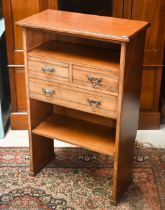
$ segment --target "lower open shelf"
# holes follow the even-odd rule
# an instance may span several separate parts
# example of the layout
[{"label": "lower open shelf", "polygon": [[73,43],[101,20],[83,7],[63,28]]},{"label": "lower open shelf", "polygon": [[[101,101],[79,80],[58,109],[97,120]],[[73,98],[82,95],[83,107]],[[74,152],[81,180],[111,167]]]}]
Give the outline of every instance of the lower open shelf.
[{"label": "lower open shelf", "polygon": [[61,115],[57,114],[51,114],[34,129],[31,131],[35,134],[36,134],[54,139],[54,138],[69,143],[94,151],[99,152],[103,154],[110,155],[114,155],[115,149],[115,129],[100,125],[81,120]]}]

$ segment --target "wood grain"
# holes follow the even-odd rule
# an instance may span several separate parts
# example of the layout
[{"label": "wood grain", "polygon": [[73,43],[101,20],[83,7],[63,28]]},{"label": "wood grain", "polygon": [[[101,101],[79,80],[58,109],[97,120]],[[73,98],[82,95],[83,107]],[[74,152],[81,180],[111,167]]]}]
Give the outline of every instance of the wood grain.
[{"label": "wood grain", "polygon": [[164,22],[165,16],[165,0],[138,0],[140,1],[132,0],[124,0],[124,12],[123,17],[126,18],[140,20],[148,21],[152,24],[149,30],[147,30],[146,38],[144,59],[143,68],[143,78],[141,92],[141,113],[142,117],[140,117],[140,122],[139,129],[159,129],[160,127],[160,95],[161,91],[160,90],[160,86],[162,81],[163,63],[164,52],[165,28]]},{"label": "wood grain", "polygon": [[[141,27],[135,22],[132,23],[136,25],[136,32],[130,35],[129,39],[122,39],[118,36],[118,43],[114,42],[114,38],[110,35],[117,33],[117,29],[114,25],[114,31],[106,37],[108,43],[112,43],[106,47],[105,42],[105,30],[101,34],[87,35],[89,25],[86,21],[90,16],[71,13],[59,12],[53,12],[49,10],[28,19],[32,24],[33,29],[26,25],[27,18],[20,23],[24,28],[24,41],[26,78],[29,127],[31,159],[31,172],[35,175],[53,156],[53,146],[50,139],[56,138],[97,152],[109,155],[114,155],[114,169],[113,180],[112,201],[115,205],[120,199],[132,181],[132,167],[134,143],[138,126],[140,91],[145,35],[145,29],[150,25],[141,21]],[[68,81],[44,79],[35,74],[36,69],[40,68],[44,62],[50,65],[59,63],[61,69],[65,68],[69,70],[68,77]],[[105,87],[117,87],[116,92],[117,96],[111,94],[110,90],[91,91],[85,84],[74,84],[75,78],[80,83],[86,76],[86,72],[93,72],[97,76],[102,76],[105,81],[108,77]],[[49,27],[54,25],[53,17],[59,16],[62,26],[69,23],[64,19],[67,17],[78,17],[82,17],[83,25],[79,34],[84,37],[83,42],[76,40],[74,28],[76,25],[74,21],[73,25],[68,25],[64,28],[65,36],[61,33],[61,28],[57,25],[56,29]],[[44,14],[54,14],[47,19],[48,23],[41,23],[46,25],[37,25],[33,21],[40,18]],[[89,44],[89,39],[95,38],[104,41],[103,46],[99,45],[97,39],[97,46],[94,46],[95,41]],[[117,55],[117,69],[112,54],[114,50]],[[101,17],[96,18],[105,25],[105,19]],[[71,33],[74,37],[69,45]],[[130,30],[128,25],[127,30],[123,28],[123,32]],[[96,30],[100,31],[98,23]],[[62,69],[59,76],[63,75]],[[39,154],[37,148],[41,148]],[[63,41],[58,38],[62,36]],[[119,26],[122,21],[119,19]],[[70,35],[67,41],[67,34]],[[79,70],[80,75],[76,74]],[[113,21],[110,17],[108,20]],[[69,27],[73,27],[71,31]],[[88,39],[87,44],[84,43]],[[110,93],[106,95],[106,91]]]},{"label": "wood grain", "polygon": [[10,116],[10,123],[11,129],[16,130],[27,130],[28,128],[28,117],[27,112],[22,112],[18,114],[17,112],[12,112]]},{"label": "wood grain", "polygon": [[25,79],[25,74],[23,69],[19,68],[20,69],[16,68],[15,69],[15,80],[16,84],[15,82],[16,87],[15,88],[16,93],[17,111],[20,112],[26,112],[27,108],[26,100],[27,100],[26,94]]},{"label": "wood grain", "polygon": [[[89,93],[87,90],[80,89],[76,88],[66,85],[58,83],[52,82],[43,81],[38,79],[30,78],[29,81],[29,88],[30,96],[31,98],[35,98],[42,101],[48,102],[53,104],[62,105],[83,111],[107,117],[112,117],[110,118],[116,119],[117,116],[116,111],[117,101],[117,97],[109,95],[103,97],[102,94]],[[98,105],[96,108],[89,105],[88,99],[101,102],[101,105]],[[44,95],[43,90],[43,88],[54,91],[55,94],[54,94],[49,97]]]},{"label": "wood grain", "polygon": [[[5,30],[7,48],[8,58],[8,64],[13,65],[13,64],[22,65],[24,64],[23,53],[23,49],[22,30],[20,27],[16,26],[15,22],[21,19],[31,15],[39,12],[48,8],[48,0],[27,0],[26,3],[24,1],[20,0],[3,0],[3,12],[5,20]],[[22,69],[9,68],[10,85],[11,97],[12,110],[11,117],[11,127],[14,129],[27,129],[27,122],[24,121],[27,120],[27,116],[25,117],[19,117],[21,116],[25,116],[23,112],[27,112],[26,107],[26,99],[25,94],[26,96],[24,77],[24,70]]]},{"label": "wood grain", "polygon": [[50,10],[51,9],[58,9],[58,0],[48,0]]},{"label": "wood grain", "polygon": [[60,115],[54,115],[52,114],[34,129],[32,131],[33,133],[51,138],[54,138],[74,144],[91,150],[94,151],[109,155],[114,155],[115,139],[115,129],[110,129],[110,128],[80,120]]},{"label": "wood grain", "polygon": [[[112,92],[116,93],[117,96],[119,91],[118,85],[119,87],[119,83],[118,80],[113,78],[113,74],[112,76],[111,73],[110,73],[106,75],[103,71],[99,71],[99,69],[98,69],[94,71],[98,73],[94,73],[93,69],[92,68],[90,69],[89,67],[89,71],[84,71],[83,72],[84,68],[79,68],[79,70],[75,69],[73,69],[73,83],[75,84],[82,85],[83,87],[91,89],[95,91],[102,91],[107,93],[107,94]],[[101,82],[96,83],[91,81],[93,81],[88,78],[94,78],[94,81],[98,79],[102,80],[101,81]],[[117,77],[116,74],[115,77]]]},{"label": "wood grain", "polygon": [[[68,83],[68,78],[72,86],[83,88],[98,92],[97,90],[104,93],[113,95],[118,96],[119,65],[119,52],[112,53],[109,48],[107,50],[104,48],[100,50],[100,48],[92,47],[81,45],[78,48],[77,44],[71,44],[59,41],[52,41],[40,46],[33,50],[28,52],[28,63],[29,73],[30,77],[43,79],[52,82],[56,79],[56,82],[62,82]],[[91,85],[91,81],[88,80],[89,76],[97,77],[101,77],[102,83],[95,86]],[[55,72],[50,74],[44,74],[41,70],[43,66],[47,66],[55,68]],[[81,62],[85,65],[80,65]]]},{"label": "wood grain", "polygon": [[[98,39],[115,41],[119,41],[128,42],[131,37],[135,35],[138,31],[142,29],[146,29],[149,25],[149,23],[142,21],[135,21],[123,19],[119,19],[107,17],[99,17],[95,15],[88,15],[79,13],[75,13],[53,10],[48,9],[36,15],[29,17],[17,22],[17,26],[18,25],[26,27],[31,27],[39,29],[43,29],[51,31],[64,33],[66,34],[70,34],[93,38]],[[127,27],[124,26],[127,25]]]},{"label": "wood grain", "polygon": [[158,65],[162,65],[163,61],[164,48],[163,43],[164,43],[165,31],[164,22],[165,16],[163,11],[165,10],[165,1],[163,0],[140,0],[137,2],[136,0],[132,0],[132,13],[131,18],[133,19],[149,21],[151,24],[151,26],[146,35],[145,50],[144,61],[144,65],[154,65],[152,66]]},{"label": "wood grain", "polygon": [[115,69],[119,70],[119,60],[120,60],[119,56],[119,52],[114,51],[97,47],[91,47],[83,45],[78,44],[80,45],[65,42],[57,41],[50,41],[52,42],[48,42],[29,52],[28,55],[31,57],[36,57],[48,59],[52,59],[60,62],[66,62],[77,63],[78,65],[82,64],[86,64],[99,67],[106,68]]},{"label": "wood grain", "polygon": [[[35,176],[44,166],[47,163],[54,158],[54,142],[52,139],[37,135],[33,134],[32,133],[31,131],[35,125],[36,127],[52,110],[53,112],[53,107],[49,104],[44,103],[36,100],[30,100],[29,95],[28,71],[27,62],[27,53],[29,49],[32,49],[33,44],[36,46],[41,43],[42,38],[42,34],[40,39],[38,39],[38,44],[36,39],[31,38],[30,40],[28,36],[31,33],[26,33],[26,29],[23,29],[23,42],[24,52],[25,72],[26,91],[27,97],[27,101],[28,121],[29,141],[30,149],[30,175]],[[41,114],[42,111],[42,116]],[[37,152],[35,151],[38,150]]]},{"label": "wood grain", "polygon": [[54,159],[54,143],[53,139],[47,138],[46,137],[33,134],[32,135],[30,131],[30,158],[30,174],[31,176],[35,176],[47,163],[53,159]]},{"label": "wood grain", "polygon": [[[48,81],[53,81],[57,80],[68,81],[69,73],[69,68],[58,65],[57,66],[57,62],[48,62],[47,60],[43,59],[38,59],[38,61],[29,60],[28,58],[28,62],[29,76],[37,78],[44,79]],[[49,68],[53,69],[53,72],[49,72],[42,70],[45,68]]]},{"label": "wood grain", "polygon": [[[3,6],[3,13],[5,20],[5,32],[6,40],[7,52],[8,62],[9,64],[13,64],[14,62],[14,37],[13,28],[12,15],[12,9],[10,0],[3,0],[2,4]],[[9,75],[10,83],[11,101],[12,108],[12,112],[16,112],[17,110],[17,100],[16,93],[15,88],[16,90],[15,79],[15,73],[10,67]],[[13,127],[15,127],[14,124]]]},{"label": "wood grain", "polygon": [[63,115],[70,117],[73,117],[74,115],[74,118],[87,121],[88,122],[89,122],[101,125],[112,128],[115,128],[116,126],[116,120],[109,118],[97,115],[89,114],[91,113],[82,112],[82,111],[69,108],[62,106],[54,105],[54,111],[52,111],[56,114]]},{"label": "wood grain", "polygon": [[159,130],[160,128],[160,112],[151,112],[151,111],[149,112],[145,111],[147,112],[142,112],[141,110],[139,118],[139,128],[137,129],[142,130],[146,129],[151,130]]},{"label": "wood grain", "polygon": [[145,35],[145,31],[143,31],[137,35],[134,40],[127,44],[122,44],[121,59],[121,79],[120,94],[118,106],[118,114],[119,116],[117,120],[116,133],[116,141],[114,165],[114,172],[113,187],[112,200],[116,202],[119,200],[132,181],[132,166],[133,160],[134,144],[138,127],[139,112],[140,100],[140,90],[142,74],[143,55],[144,51]]}]

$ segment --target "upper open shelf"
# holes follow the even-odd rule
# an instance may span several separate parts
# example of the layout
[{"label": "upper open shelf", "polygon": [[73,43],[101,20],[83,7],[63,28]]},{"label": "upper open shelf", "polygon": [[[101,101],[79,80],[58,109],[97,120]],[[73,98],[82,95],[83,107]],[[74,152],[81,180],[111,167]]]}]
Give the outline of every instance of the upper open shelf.
[{"label": "upper open shelf", "polygon": [[90,15],[78,13],[67,12],[56,10],[51,10],[49,9],[42,12],[17,22],[17,25],[24,26],[24,27],[41,29],[68,34],[76,35],[96,39],[100,39],[108,41],[129,42],[130,38],[133,36],[139,31],[148,27],[150,23],[143,21],[139,21],[109,17],[100,16],[94,15]]},{"label": "upper open shelf", "polygon": [[36,48],[28,53],[29,56],[40,57],[45,57],[51,59],[60,60],[68,62],[95,66],[119,70],[120,66],[120,53],[114,50],[108,49],[109,48],[105,49],[99,47],[91,46],[87,46],[80,44],[69,43],[60,41],[50,41]]}]

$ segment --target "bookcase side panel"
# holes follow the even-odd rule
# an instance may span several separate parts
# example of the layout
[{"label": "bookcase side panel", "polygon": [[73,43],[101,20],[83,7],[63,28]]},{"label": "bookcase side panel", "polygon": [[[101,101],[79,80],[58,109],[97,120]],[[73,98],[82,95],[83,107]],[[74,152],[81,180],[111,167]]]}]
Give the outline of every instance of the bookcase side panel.
[{"label": "bookcase side panel", "polygon": [[[53,106],[50,105],[36,100],[30,99],[29,92],[28,71],[28,64],[27,55],[28,51],[34,47],[34,46],[42,44],[44,41],[48,39],[48,37],[43,36],[36,38],[34,32],[31,31],[24,28],[23,31],[23,38],[24,52],[25,74],[26,88],[27,100],[28,122],[29,137],[30,153],[30,174],[34,176],[34,175],[42,169],[44,165],[52,159],[54,158],[54,143],[52,139],[33,134],[32,135],[32,130],[37,124],[41,122],[43,118],[47,116],[53,109]],[[38,35],[38,33],[35,34]]]},{"label": "bookcase side panel", "polygon": [[118,107],[118,115],[116,131],[116,147],[115,151],[114,172],[113,186],[112,201],[117,202],[119,201],[122,195],[126,190],[132,181],[132,164],[133,160],[134,144],[138,127],[139,110],[140,100],[140,89],[141,85],[142,69],[144,50],[145,35],[145,31],[141,31],[141,32],[131,39],[129,43],[125,44],[122,44],[121,53],[121,76],[120,80],[121,86],[120,91],[120,95]]}]

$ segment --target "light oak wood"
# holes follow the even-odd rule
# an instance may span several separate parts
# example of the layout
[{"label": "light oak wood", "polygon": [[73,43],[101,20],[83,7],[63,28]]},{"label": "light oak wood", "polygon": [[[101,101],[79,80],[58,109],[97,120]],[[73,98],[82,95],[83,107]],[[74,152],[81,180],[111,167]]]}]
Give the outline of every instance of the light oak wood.
[{"label": "light oak wood", "polygon": [[[33,29],[29,30],[27,30],[26,35],[27,33],[26,37],[27,35],[27,39],[29,39],[27,43],[27,47],[28,51],[30,51],[36,48],[44,43],[45,43],[51,40],[51,39],[55,39],[56,37],[49,33],[45,33],[42,31],[36,31]],[[32,37],[34,38],[31,38]]]},{"label": "light oak wood", "polygon": [[[70,82],[72,86],[76,86],[80,88],[86,88],[95,91],[99,90],[101,92],[117,96],[118,94],[119,70],[115,69],[119,67],[119,55],[120,51],[113,53],[109,50],[102,49],[102,51],[98,48],[93,48],[82,45],[78,47],[77,44],[71,44],[59,41],[55,41],[53,42],[49,42],[43,46],[43,45],[33,50],[28,53],[28,62],[29,74],[31,77],[38,78],[52,82],[56,79],[57,83],[59,79],[60,83],[61,81],[68,82],[68,76]],[[52,67],[56,70],[54,73],[47,74],[42,72],[43,66]],[[101,78],[101,83],[96,85],[91,84],[96,78]],[[94,77],[91,81],[89,77]],[[83,63],[85,65],[80,65],[79,63]],[[94,68],[95,65],[99,66]]]},{"label": "light oak wood", "polygon": [[73,117],[74,115],[74,118],[83,120],[93,123],[101,125],[112,128],[115,128],[116,126],[116,120],[109,118],[97,115],[95,115],[77,110],[65,107],[56,105],[54,105],[53,113],[54,112],[55,114],[59,114],[63,115],[62,114],[69,117]]},{"label": "light oak wood", "polygon": [[31,99],[28,104],[29,106],[28,110],[29,114],[28,117],[29,125],[28,123],[29,129],[29,135],[30,155],[30,175],[34,176],[37,173],[51,160],[54,159],[54,141],[50,138],[45,137],[33,134],[32,131],[33,127],[34,128],[40,123],[53,111],[53,107],[49,104],[48,104]]},{"label": "light oak wood", "polygon": [[[54,12],[49,10],[37,15],[21,21],[17,24],[24,26],[24,42],[26,74],[26,81],[28,104],[28,111],[31,157],[31,171],[34,176],[49,160],[53,158],[53,146],[51,139],[55,138],[101,153],[114,155],[114,169],[112,193],[111,200],[114,205],[118,202],[132,181],[132,167],[134,143],[138,126],[140,92],[145,36],[145,30],[149,25],[148,23],[132,21],[132,29],[126,26],[131,22],[124,20],[127,24],[121,26],[121,20],[109,18],[62,12]],[[69,70],[68,81],[38,78],[35,74],[36,69],[42,65],[44,60],[51,65],[55,63],[65,64]],[[91,72],[91,69],[96,76],[102,76],[104,80],[110,78],[106,83],[105,88],[113,87],[116,83],[116,96],[106,89],[98,91],[92,90],[84,84],[74,84],[75,76],[80,82],[86,72]],[[110,32],[108,27],[101,33],[99,24],[104,24],[111,21],[117,24],[111,28],[111,34],[106,36],[107,42],[112,44],[105,45],[105,32]],[[71,26],[66,18],[81,17],[80,33],[74,32],[76,25],[74,18]],[[48,22],[37,25],[43,15],[49,14]],[[58,19],[60,15],[61,25],[65,34],[64,36],[60,27],[52,18]],[[120,34],[133,31],[126,40],[116,33]],[[115,63],[111,52],[117,53],[117,69],[114,65]],[[88,29],[89,25],[86,21],[88,17],[95,28]],[[38,66],[33,63],[29,69],[29,62],[39,62]],[[90,45],[89,39],[97,39],[97,42],[93,41]],[[40,153],[37,153],[37,144],[40,149]],[[100,38],[100,42],[104,41],[103,45],[98,44]],[[76,72],[81,72],[78,78]],[[84,53],[84,48],[89,51]],[[71,33],[73,36],[73,41],[71,38]],[[86,38],[82,42],[82,37]],[[93,43],[97,43],[95,48]],[[98,25],[94,23],[98,21]],[[69,36],[67,41],[67,33]],[[62,39],[58,39],[61,35]],[[85,42],[88,38],[87,44]],[[88,118],[93,115],[91,119]],[[57,28],[54,28],[56,24]],[[81,39],[80,41],[78,35]]]},{"label": "light oak wood", "polygon": [[[144,113],[143,117],[145,124],[141,120],[140,122],[143,126],[139,127],[145,129],[150,127],[153,129],[154,124],[156,129],[159,128],[160,124],[158,117],[160,118],[159,108],[160,96],[161,75],[163,71],[163,66],[164,44],[164,37],[165,29],[164,25],[165,13],[163,12],[165,7],[165,0],[138,0],[140,1],[132,0],[117,0],[105,1],[95,0],[87,1],[89,0],[81,1],[76,0],[66,1],[61,1],[63,10],[72,10],[78,11],[84,13],[90,13],[109,16],[141,20],[149,21],[151,24],[151,29],[148,30],[146,39],[144,63],[145,64],[144,68],[143,83],[144,83],[141,90],[141,112]],[[8,52],[8,59],[10,64],[23,64],[23,60],[22,41],[21,34],[22,36],[21,28],[16,26],[15,21],[30,15],[38,12],[47,8],[54,9],[58,9],[58,0],[28,0],[24,5],[24,1],[18,0],[3,0],[3,12],[5,16],[6,28],[6,33]],[[19,104],[19,100],[20,96],[15,93],[15,86],[19,86],[19,82],[15,80],[15,69],[10,67],[10,78],[12,102],[12,112],[18,112],[18,116],[19,114],[17,104]],[[152,121],[148,116],[149,112],[152,116]],[[146,73],[151,78],[151,82],[146,75]],[[144,84],[148,84],[146,89],[143,88],[145,86]],[[24,111],[26,111],[26,107],[24,107]],[[16,45],[20,47],[15,48]],[[146,95],[149,100],[147,101]],[[153,68],[155,72],[153,73]],[[24,100],[25,105],[26,100]],[[146,105],[143,107],[144,103]],[[156,113],[153,115],[154,111]],[[21,73],[24,74],[24,71]],[[69,39],[67,35],[67,39]],[[93,40],[89,40],[90,42]]]},{"label": "light oak wood", "polygon": [[[12,13],[13,17],[12,22],[13,20],[15,42],[15,48],[16,50],[23,49],[22,31],[22,29],[15,24],[14,23],[26,17],[30,16],[48,8],[47,2],[44,0],[33,0],[33,6],[30,4],[32,4],[31,0],[26,0],[26,4],[21,0],[11,0],[11,3],[12,9],[14,12]],[[21,9],[24,8],[23,10]]]},{"label": "light oak wood", "polygon": [[112,155],[114,155],[115,139],[115,129],[110,129],[109,127],[101,126],[97,124],[91,123],[73,118],[55,114],[54,115],[52,114],[38,125],[35,129],[32,130],[32,132],[39,135],[57,139],[79,146],[89,149],[93,151],[100,152],[102,151],[103,154]]},{"label": "light oak wood", "polygon": [[49,59],[51,58],[49,57],[44,56],[46,57],[41,57],[35,56],[37,57],[33,56],[30,56],[30,53],[28,53],[28,59],[29,63],[28,63],[29,65],[32,61],[33,63],[33,65],[29,66],[27,66],[31,69],[35,70],[35,69],[39,67],[36,65],[41,65],[41,63],[47,63],[47,65],[53,64],[51,65],[61,67],[65,68],[69,68],[69,64],[67,62],[56,60],[58,59],[51,60],[53,59]]},{"label": "light oak wood", "polygon": [[[97,92],[97,95],[93,93],[86,90],[76,88],[66,85],[58,83],[53,83],[36,79],[30,78],[29,81],[29,87],[30,97],[34,99],[36,98],[36,99],[47,102],[59,105],[64,105],[68,107],[83,111],[107,117],[112,117],[110,118],[116,119],[117,115],[116,113],[117,101],[117,97],[108,95],[103,97],[99,94]],[[90,105],[89,101],[87,100],[92,100],[101,102],[101,104],[96,107]],[[50,96],[46,96],[43,92],[43,88],[54,92],[55,93]]]},{"label": "light oak wood", "polygon": [[71,43],[56,41],[52,41],[40,46],[40,47],[36,48],[32,51],[27,54],[31,57],[38,57],[44,59],[52,59],[57,61],[58,62],[66,62],[81,64],[86,64],[99,67],[106,68],[115,69],[119,70],[119,64],[120,66],[119,59],[119,52],[114,51],[106,49],[103,49],[95,47],[91,47],[83,45],[79,45]]},{"label": "light oak wood", "polygon": [[54,159],[54,142],[51,138],[47,138],[42,136],[36,135],[32,133],[32,129],[34,128],[40,123],[52,112],[53,108],[50,104],[46,104],[42,102],[39,102],[35,100],[31,99],[28,104],[29,105],[29,109],[28,110],[30,114],[28,115],[29,119],[29,134],[30,154],[30,175],[34,176],[37,173],[51,160]]},{"label": "light oak wood", "polygon": [[[27,57],[27,52],[31,49],[33,49],[33,46],[37,46],[41,44],[45,41],[42,34],[41,33],[41,38],[37,39],[36,39],[32,36],[33,37],[29,36],[34,33],[30,30],[27,32],[25,28],[23,28],[23,37],[24,53],[25,73],[26,90],[27,100],[28,120],[29,139],[30,151],[30,175],[34,176],[37,173],[44,167],[44,165],[54,158],[54,142],[50,139],[45,137],[32,134],[31,130],[36,126],[49,114],[50,114],[53,109],[53,108],[50,104],[46,104],[42,102],[38,102],[35,100],[30,100],[29,95],[28,71],[27,62],[28,64]],[[40,110],[41,112],[42,110],[42,116],[41,114]]]},{"label": "light oak wood", "polygon": [[30,162],[30,174],[31,176],[35,176],[47,163],[53,159],[54,159],[54,142],[52,139],[46,138],[46,137],[33,134],[30,134],[30,149],[31,147],[30,154],[31,157]]},{"label": "light oak wood", "polygon": [[95,15],[89,15],[78,13],[74,13],[61,11],[51,10],[45,10],[45,11],[27,18],[22,21],[18,21],[17,24],[18,25],[26,27],[30,27],[39,29],[43,29],[62,33],[82,36],[92,38],[104,40],[118,41],[128,42],[131,37],[135,35],[138,31],[142,29],[146,29],[149,25],[149,23],[142,21],[135,21],[123,19],[119,19],[106,17],[99,17]]},{"label": "light oak wood", "polygon": [[29,76],[31,77],[38,78],[50,81],[62,80],[67,82],[68,81],[69,73],[69,67],[64,67],[57,64],[57,62],[55,63],[48,60],[42,59],[37,59],[37,61],[36,61],[29,59],[28,58],[28,62]]},{"label": "light oak wood", "polygon": [[123,43],[121,53],[121,81],[119,89],[120,93],[119,97],[118,110],[118,117],[116,129],[116,141],[114,165],[114,171],[113,188],[112,199],[114,202],[118,202],[121,196],[128,187],[132,181],[132,169],[134,148],[134,144],[136,136],[136,132],[138,129],[139,109],[140,105],[140,92],[142,72],[142,68],[144,51],[145,35],[145,31],[141,31],[136,37],[136,39],[132,40],[127,44]]},{"label": "light oak wood", "polygon": [[[82,68],[78,66],[78,68],[74,67],[73,68],[73,83],[75,84],[82,85],[82,86],[91,90],[97,91],[102,91],[108,93],[115,92],[117,96],[119,91],[118,85],[119,87],[119,79],[115,79],[117,78],[117,74],[113,75],[113,72],[111,75],[111,72],[105,72],[98,69],[89,68],[88,67],[89,71],[84,71],[84,68]],[[100,82],[96,82],[100,80]]]},{"label": "light oak wood", "polygon": [[[151,22],[151,28],[147,32],[145,48],[144,64],[143,73],[143,81],[141,91],[141,113],[144,117],[140,119],[139,129],[159,129],[160,127],[160,114],[160,90],[162,78],[163,66],[164,47],[165,27],[164,21],[165,17],[165,1],[163,0],[114,0],[106,2],[104,8],[108,9],[107,8],[111,2],[112,3],[111,8],[113,9],[104,15],[116,17],[133,19],[147,21]],[[64,3],[63,9],[70,11],[78,11],[84,13],[83,9],[85,6],[86,12],[92,13],[93,11],[90,7],[91,3],[93,3],[93,9],[98,1],[87,1],[89,2],[71,0],[71,1]],[[147,86],[147,89],[144,89],[144,86]],[[76,9],[74,6],[76,1]],[[152,117],[148,117],[150,113]],[[95,11],[97,14],[97,7]],[[101,1],[101,5],[104,3]],[[86,6],[83,5],[86,4]]]}]

